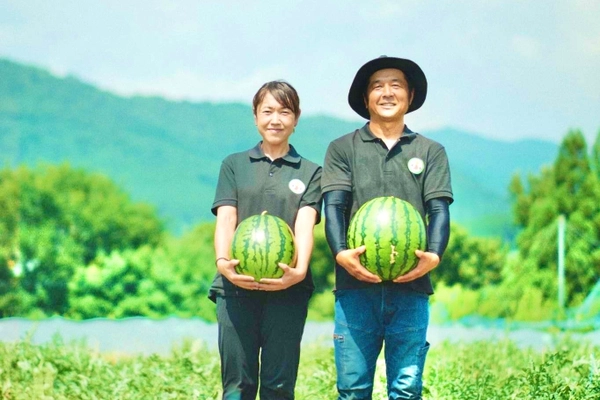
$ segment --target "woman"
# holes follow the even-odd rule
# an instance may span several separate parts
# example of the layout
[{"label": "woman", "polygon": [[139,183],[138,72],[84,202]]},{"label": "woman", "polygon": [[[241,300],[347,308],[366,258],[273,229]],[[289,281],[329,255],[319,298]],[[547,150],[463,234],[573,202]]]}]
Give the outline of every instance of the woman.
[{"label": "woman", "polygon": [[[297,93],[291,85],[282,81],[272,81],[263,85],[254,96],[253,109],[255,124],[262,139],[253,149],[228,156],[222,164],[212,211],[216,216],[215,243],[217,273],[208,296],[217,304],[218,336],[223,388],[223,399],[255,399],[260,385],[260,399],[293,399],[300,354],[300,345],[308,308],[308,302],[314,288],[309,266],[313,243],[313,227],[320,220],[321,200],[320,185],[321,167],[301,157],[289,143],[289,138],[294,131],[301,113]],[[257,283],[252,277],[236,273],[235,268],[239,261],[230,257],[232,239],[237,225],[248,217],[265,212],[283,218],[295,233],[297,260],[295,269],[280,263],[284,275],[278,279],[262,279]]]}]

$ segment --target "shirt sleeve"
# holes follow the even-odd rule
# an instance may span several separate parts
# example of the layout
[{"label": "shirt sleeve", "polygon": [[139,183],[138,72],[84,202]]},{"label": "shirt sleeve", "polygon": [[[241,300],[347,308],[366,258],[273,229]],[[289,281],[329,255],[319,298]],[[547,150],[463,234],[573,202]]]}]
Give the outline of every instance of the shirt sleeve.
[{"label": "shirt sleeve", "polygon": [[322,169],[319,165],[315,170],[308,184],[304,194],[300,202],[300,208],[307,206],[311,207],[315,209],[317,213],[317,218],[316,223],[319,224],[321,217],[322,204],[321,183],[322,173]]},{"label": "shirt sleeve", "polygon": [[219,175],[214,201],[210,211],[216,216],[218,207],[226,205],[237,207],[237,194],[235,177],[235,173],[231,157],[228,157],[222,162]]},{"label": "shirt sleeve", "polygon": [[440,146],[433,150],[432,154],[428,161],[428,165],[425,172],[424,187],[423,197],[425,202],[435,198],[447,198],[450,205],[453,201],[453,194],[451,186],[451,179],[448,158],[444,147],[440,145]]},{"label": "shirt sleeve", "polygon": [[323,193],[335,190],[340,190],[352,192],[352,173],[349,161],[350,159],[347,154],[343,151],[339,141],[333,141],[328,147],[325,158],[321,183]]}]

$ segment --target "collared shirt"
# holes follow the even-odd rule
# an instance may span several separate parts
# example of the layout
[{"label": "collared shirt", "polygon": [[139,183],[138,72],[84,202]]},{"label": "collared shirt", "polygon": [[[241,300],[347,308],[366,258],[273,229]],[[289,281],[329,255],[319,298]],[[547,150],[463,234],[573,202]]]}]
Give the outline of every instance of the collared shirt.
[{"label": "collared shirt", "polygon": [[[391,149],[371,132],[368,123],[362,128],[341,137],[330,143],[325,159],[321,184],[323,193],[334,190],[344,190],[352,193],[352,205],[350,218],[354,215],[361,205],[374,198],[384,196],[394,196],[410,202],[419,212],[425,221],[425,203],[430,199],[444,197],[453,200],[448,159],[444,147],[438,143],[410,130],[406,126],[402,135]],[[336,288],[360,288],[370,284],[359,281],[350,275],[343,267],[336,265]],[[434,292],[428,275],[406,284],[393,284],[403,289],[408,289],[428,293]]]},{"label": "collared shirt", "polygon": [[[322,170],[320,166],[300,156],[292,145],[286,156],[272,160],[265,155],[259,142],[255,147],[246,151],[227,156],[222,163],[214,201],[211,210],[216,215],[218,207],[226,205],[236,207],[238,224],[248,217],[261,214],[264,210],[271,215],[280,217],[294,230],[297,213],[300,208],[307,206],[314,208],[317,213],[317,224],[320,220],[322,201],[320,183]],[[221,294],[248,295],[245,290],[235,286],[217,274],[211,289],[211,294]],[[290,288],[300,287],[306,289],[314,289],[310,268],[304,281]]]}]

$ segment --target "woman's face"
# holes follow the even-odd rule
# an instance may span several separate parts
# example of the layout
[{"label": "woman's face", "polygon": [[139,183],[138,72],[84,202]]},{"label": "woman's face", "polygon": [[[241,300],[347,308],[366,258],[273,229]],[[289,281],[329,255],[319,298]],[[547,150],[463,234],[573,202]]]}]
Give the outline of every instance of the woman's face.
[{"label": "woman's face", "polygon": [[276,145],[287,144],[289,138],[293,132],[298,120],[295,114],[288,108],[279,103],[268,91],[256,109],[255,116],[255,123],[264,142],[270,145]]}]

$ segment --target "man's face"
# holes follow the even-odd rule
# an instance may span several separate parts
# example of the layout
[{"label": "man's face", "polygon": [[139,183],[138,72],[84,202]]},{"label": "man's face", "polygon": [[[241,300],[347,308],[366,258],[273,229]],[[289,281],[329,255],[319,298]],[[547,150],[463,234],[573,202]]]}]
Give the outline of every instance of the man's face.
[{"label": "man's face", "polygon": [[409,92],[409,88],[408,83],[403,72],[397,69],[390,68],[377,71],[370,77],[365,100],[366,105],[369,112],[371,121],[393,121],[401,119],[406,114],[413,97],[414,91]]}]

